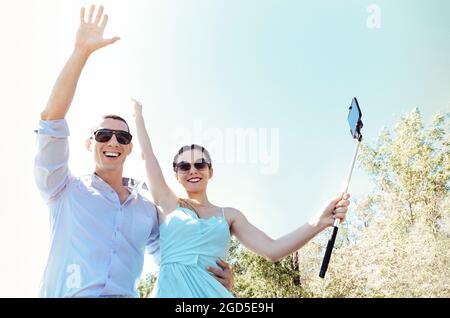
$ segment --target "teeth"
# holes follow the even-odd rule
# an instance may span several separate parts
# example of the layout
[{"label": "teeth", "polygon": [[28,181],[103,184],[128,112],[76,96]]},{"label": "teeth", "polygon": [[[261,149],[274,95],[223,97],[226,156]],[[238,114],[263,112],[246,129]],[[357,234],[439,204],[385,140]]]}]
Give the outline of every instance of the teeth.
[{"label": "teeth", "polygon": [[192,178],[194,179],[190,179],[187,181],[192,182],[197,182],[201,180],[200,178]]},{"label": "teeth", "polygon": [[119,153],[109,152],[105,152],[104,154],[109,157],[118,157],[120,154]]}]

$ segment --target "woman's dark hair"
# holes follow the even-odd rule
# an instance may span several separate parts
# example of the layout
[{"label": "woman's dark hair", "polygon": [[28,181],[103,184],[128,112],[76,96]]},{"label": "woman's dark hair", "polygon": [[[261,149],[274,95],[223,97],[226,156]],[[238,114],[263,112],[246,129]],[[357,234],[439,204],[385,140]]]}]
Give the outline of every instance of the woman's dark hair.
[{"label": "woman's dark hair", "polygon": [[179,156],[186,151],[195,150],[195,149],[201,151],[204,155],[209,164],[209,167],[212,168],[212,162],[211,157],[209,153],[205,148],[201,146],[196,144],[191,144],[193,145],[188,145],[181,148],[180,149],[175,156],[173,160],[173,168],[176,173],[176,169],[177,161]]}]

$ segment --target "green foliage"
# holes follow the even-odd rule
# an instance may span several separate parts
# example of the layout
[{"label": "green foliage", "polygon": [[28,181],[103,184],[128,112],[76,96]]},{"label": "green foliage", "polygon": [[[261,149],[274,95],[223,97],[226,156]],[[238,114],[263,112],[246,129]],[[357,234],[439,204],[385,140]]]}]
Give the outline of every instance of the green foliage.
[{"label": "green foliage", "polygon": [[307,295],[303,289],[301,283],[298,268],[298,263],[294,255],[285,258],[279,262],[273,263],[243,248],[236,240],[232,240],[229,263],[230,262],[234,276],[235,282],[234,292],[236,297],[252,297],[263,298],[274,297],[278,298],[285,297],[303,297]]},{"label": "green foliage", "polygon": [[373,198],[373,204],[378,204],[380,209],[392,210],[392,213],[384,215],[388,221],[393,222],[398,229],[405,231],[417,221],[426,224],[434,234],[438,233],[441,220],[444,212],[438,205],[447,197],[449,188],[450,154],[450,140],[448,134],[449,129],[448,122],[449,114],[438,114],[434,116],[433,123],[430,128],[424,129],[419,109],[415,109],[401,119],[392,132],[386,129],[381,133],[375,146],[361,145],[360,163],[372,177],[377,189],[377,194]]},{"label": "green foliage", "polygon": [[[374,146],[363,144],[359,162],[373,179],[375,186],[373,193],[359,200],[349,213],[355,215],[348,225],[349,236],[355,238],[342,246],[334,252],[326,280],[322,281],[313,275],[308,278],[307,289],[316,296],[323,297],[450,297],[450,211],[449,186],[450,166],[448,114],[440,114],[436,115],[430,128],[424,128],[420,112],[416,109],[400,120],[393,131],[383,130]],[[307,249],[300,251],[300,255],[309,253]]]},{"label": "green foliage", "polygon": [[138,291],[141,299],[142,298],[149,298],[152,291],[157,278],[156,276],[149,274],[147,276],[140,281],[138,287]]}]

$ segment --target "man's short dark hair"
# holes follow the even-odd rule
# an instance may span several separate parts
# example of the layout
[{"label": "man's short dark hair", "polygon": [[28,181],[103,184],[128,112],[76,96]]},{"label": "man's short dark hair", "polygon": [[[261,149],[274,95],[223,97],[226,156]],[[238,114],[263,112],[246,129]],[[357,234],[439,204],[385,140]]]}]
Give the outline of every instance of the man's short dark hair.
[{"label": "man's short dark hair", "polygon": [[102,118],[103,120],[110,119],[118,120],[124,122],[127,126],[128,132],[130,132],[129,126],[125,119],[124,119],[121,117],[117,115],[111,114],[107,115],[104,115]]}]

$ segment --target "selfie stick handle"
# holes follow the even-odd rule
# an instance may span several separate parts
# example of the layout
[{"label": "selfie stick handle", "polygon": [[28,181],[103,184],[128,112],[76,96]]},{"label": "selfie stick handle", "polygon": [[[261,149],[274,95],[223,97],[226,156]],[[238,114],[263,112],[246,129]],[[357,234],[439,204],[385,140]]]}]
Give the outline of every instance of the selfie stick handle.
[{"label": "selfie stick handle", "polygon": [[[326,273],[331,256],[338,230],[339,229],[340,219],[336,219],[334,223],[333,232],[331,237],[329,241],[328,242],[326,250],[320,271],[319,277],[324,278]],[[347,178],[346,182],[346,186],[342,195],[343,197],[345,193],[347,193],[350,181],[356,160],[360,144],[360,141],[358,141],[355,150],[349,172]]]}]

